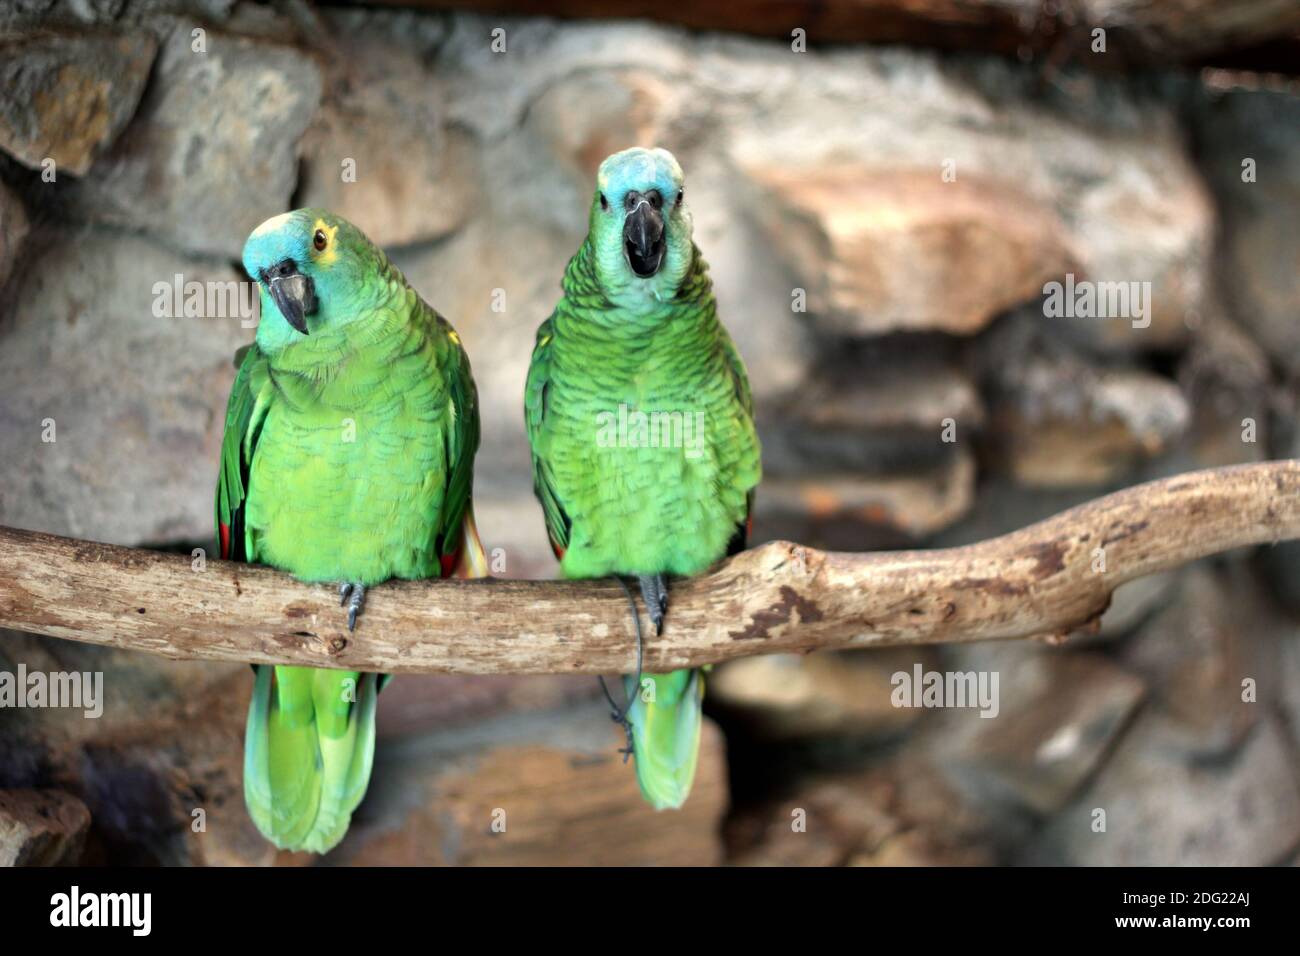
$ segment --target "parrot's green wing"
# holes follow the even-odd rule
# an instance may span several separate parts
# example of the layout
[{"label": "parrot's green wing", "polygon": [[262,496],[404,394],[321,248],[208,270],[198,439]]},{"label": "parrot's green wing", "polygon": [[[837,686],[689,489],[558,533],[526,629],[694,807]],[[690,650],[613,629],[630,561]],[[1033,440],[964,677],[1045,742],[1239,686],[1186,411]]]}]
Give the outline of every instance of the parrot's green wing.
[{"label": "parrot's green wing", "polygon": [[[753,415],[753,398],[746,368],[740,355],[729,335],[721,329],[724,352],[737,396],[746,415],[752,419]],[[734,555],[746,549],[752,526],[754,495],[754,488],[748,491],[745,520],[737,529],[728,546],[727,556]]]},{"label": "parrot's green wing", "polygon": [[215,503],[215,515],[219,538],[219,552],[222,560],[254,561],[249,551],[244,520],[251,462],[261,427],[270,404],[271,388],[265,358],[255,344],[238,351],[235,359],[238,371],[229,397]]},{"label": "parrot's green wing", "polygon": [[[467,356],[457,335],[443,318],[434,313],[438,327],[443,333],[446,346],[444,373],[447,377],[451,407],[451,421],[446,433],[447,484],[436,545],[442,563],[443,577],[451,576],[461,556],[476,563],[481,557],[482,548],[474,531],[471,502],[474,458],[480,442],[480,423],[477,392]],[[466,549],[480,553],[471,555],[462,554]]]},{"label": "parrot's green wing", "polygon": [[553,479],[548,464],[539,453],[541,432],[545,417],[550,368],[550,346],[553,336],[553,319],[548,319],[539,328],[527,379],[525,394],[525,409],[526,427],[531,448],[534,489],[543,509],[545,523],[552,547],[559,559],[568,547],[570,522],[556,494]]}]

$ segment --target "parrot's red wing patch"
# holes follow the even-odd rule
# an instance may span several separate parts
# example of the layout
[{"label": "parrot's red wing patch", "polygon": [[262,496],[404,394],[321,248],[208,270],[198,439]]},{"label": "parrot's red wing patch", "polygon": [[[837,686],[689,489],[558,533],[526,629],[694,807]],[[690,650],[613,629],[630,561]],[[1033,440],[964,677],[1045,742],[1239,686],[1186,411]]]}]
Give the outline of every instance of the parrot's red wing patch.
[{"label": "parrot's red wing patch", "polygon": [[734,532],[727,546],[726,555],[731,556],[739,553],[745,550],[752,535],[753,514],[751,497],[750,506],[743,522],[737,524]]},{"label": "parrot's red wing patch", "polygon": [[440,556],[441,572],[442,579],[451,577],[460,559],[463,550],[463,546],[450,554],[444,554]]},{"label": "parrot's red wing patch", "polygon": [[220,523],[219,527],[221,559],[228,560],[231,552],[230,545],[230,526],[225,523]]}]

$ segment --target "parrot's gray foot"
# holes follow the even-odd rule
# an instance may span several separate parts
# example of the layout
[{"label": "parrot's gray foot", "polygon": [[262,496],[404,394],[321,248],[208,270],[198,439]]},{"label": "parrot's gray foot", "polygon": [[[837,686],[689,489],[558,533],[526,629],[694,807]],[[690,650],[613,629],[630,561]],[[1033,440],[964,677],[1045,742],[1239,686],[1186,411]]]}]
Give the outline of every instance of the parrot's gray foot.
[{"label": "parrot's gray foot", "polygon": [[353,632],[358,617],[364,608],[366,588],[362,585],[348,582],[342,582],[339,587],[340,599],[340,605],[346,604],[348,608],[348,630]]},{"label": "parrot's gray foot", "polygon": [[668,587],[664,576],[660,574],[654,575],[639,575],[638,579],[645,604],[657,636],[662,633],[663,620],[668,606]]},{"label": "parrot's gray foot", "polygon": [[[611,710],[611,718],[622,726],[625,734],[625,747],[618,750],[623,756],[624,764],[634,755],[634,733],[632,724],[628,716],[633,704],[633,694],[637,690],[629,691],[625,682],[626,702],[624,708],[620,708],[611,694],[603,676],[598,675],[598,681]],[[640,688],[643,658],[643,638],[641,622],[635,600],[627,583],[622,576],[614,576],[624,591],[632,614],[636,639],[636,676],[631,687]]]}]

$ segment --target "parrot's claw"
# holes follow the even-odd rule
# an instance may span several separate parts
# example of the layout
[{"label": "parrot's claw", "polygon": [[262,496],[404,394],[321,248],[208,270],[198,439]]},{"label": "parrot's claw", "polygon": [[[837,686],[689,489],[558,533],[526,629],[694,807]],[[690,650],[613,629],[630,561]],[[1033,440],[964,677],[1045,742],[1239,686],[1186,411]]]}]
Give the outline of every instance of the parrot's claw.
[{"label": "parrot's claw", "polygon": [[[625,747],[618,750],[623,756],[624,764],[635,754],[633,727],[628,715],[633,705],[633,694],[627,694],[625,705],[621,710],[610,693],[603,676],[598,675],[598,681],[611,710],[611,718],[622,726],[625,734]],[[639,688],[642,674],[643,652],[643,637],[639,613],[629,586],[622,576],[614,576],[616,580],[625,592],[632,614],[636,639],[636,657],[637,671],[634,686]],[[642,576],[641,580],[644,597],[647,578]]]},{"label": "parrot's claw", "polygon": [[362,585],[348,582],[342,582],[339,587],[340,599],[340,605],[346,604],[348,608],[348,631],[353,631],[358,617],[364,608],[366,588]]},{"label": "parrot's claw", "polygon": [[661,635],[664,619],[668,604],[668,587],[663,574],[638,576],[643,599],[646,605],[649,616],[655,628],[656,635]]}]

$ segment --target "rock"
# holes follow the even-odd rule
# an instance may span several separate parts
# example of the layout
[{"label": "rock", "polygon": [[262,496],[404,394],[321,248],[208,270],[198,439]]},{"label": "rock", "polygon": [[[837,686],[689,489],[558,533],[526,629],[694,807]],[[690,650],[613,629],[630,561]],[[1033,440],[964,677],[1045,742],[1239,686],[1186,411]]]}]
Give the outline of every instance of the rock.
[{"label": "rock", "polygon": [[1300,375],[1300,325],[1295,320],[1294,303],[1300,295],[1300,278],[1295,267],[1300,247],[1291,212],[1300,196],[1300,105],[1292,95],[1263,90],[1206,96],[1195,112],[1193,130],[1202,157],[1201,164],[1218,201],[1223,221],[1218,256],[1226,303],[1233,317],[1255,337],[1277,364],[1294,376]]},{"label": "rock", "polygon": [[230,678],[224,692],[198,697],[187,707],[155,721],[121,722],[111,733],[81,742],[76,751],[79,785],[94,815],[95,832],[111,862],[135,865],[236,865],[267,864],[276,858],[276,849],[262,839],[245,810],[242,787],[242,727],[247,714],[247,691],[251,676],[246,670]]},{"label": "rock", "polygon": [[1177,596],[1123,648],[1123,663],[1148,681],[1152,689],[1152,707],[1169,718],[1168,738],[1178,731],[1184,736],[1183,750],[1200,760],[1224,756],[1235,749],[1260,718],[1260,704],[1243,700],[1243,680],[1262,681],[1267,668],[1259,646],[1266,613],[1259,607],[1258,587],[1238,569],[1216,573],[1201,563],[1186,570]]},{"label": "rock", "polygon": [[[1296,619],[1300,620],[1300,541],[1285,541],[1259,551],[1260,565],[1275,597]],[[1273,458],[1300,458],[1300,393],[1294,390],[1289,394],[1282,393],[1272,416],[1270,452]]]},{"label": "rock", "polygon": [[[1007,467],[1020,484],[1038,486],[1102,485],[1122,477],[1143,460],[1153,458],[1167,450],[1186,428],[1189,411],[1182,394],[1169,382],[1143,371],[1107,374],[1074,395],[1083,403],[1077,407],[1056,406],[1043,417],[1026,414],[1019,408],[1005,406],[994,410],[995,427],[1006,437]],[[1042,385],[1047,386],[1057,373],[1043,369]],[[1055,395],[1065,399],[1068,389],[1060,389]]]},{"label": "rock", "polygon": [[212,541],[212,497],[227,394],[234,375],[232,355],[253,336],[238,318],[155,318],[155,283],[171,286],[177,274],[186,281],[232,283],[238,278],[229,268],[182,258],[143,239],[102,230],[56,235],[31,260],[30,268],[11,284],[13,306],[0,327],[0,438],[9,453],[0,457],[0,524],[126,545]]},{"label": "rock", "polygon": [[0,866],[49,866],[74,865],[80,862],[90,821],[90,813],[82,802],[70,794],[57,790],[0,790]]},{"label": "rock", "polygon": [[171,17],[182,15],[194,17],[202,22],[226,24],[240,18],[242,11],[237,9],[237,0],[17,0],[20,4],[28,6],[55,6],[55,15],[69,15],[88,23],[103,23],[113,21],[148,26],[160,20],[166,25]]},{"label": "rock", "polygon": [[[228,690],[226,683],[233,677],[245,678],[250,674],[247,665],[200,661],[173,661],[157,656],[0,629],[0,670],[14,671],[19,662],[25,664],[29,671],[103,673],[102,715],[88,720],[81,710],[58,708],[21,709],[6,712],[6,721],[39,729],[38,737],[57,741],[58,745],[103,734],[112,727],[123,727],[134,722],[151,722],[197,706],[200,699],[217,690]],[[6,780],[4,786],[37,786],[34,778],[22,783]]]},{"label": "rock", "polygon": [[831,779],[806,781],[785,799],[772,801],[743,812],[729,823],[729,835],[735,848],[730,862],[742,866],[842,866],[864,845],[876,845],[895,835],[903,826],[888,813],[885,796],[878,790],[868,791],[856,780]]},{"label": "rock", "polygon": [[[393,246],[437,240],[462,225],[476,200],[475,147],[467,134],[454,128],[446,129],[435,139],[403,133],[395,125],[410,114],[397,112],[386,119],[380,110],[357,113],[327,110],[319,127],[303,140],[305,159],[299,205],[326,208],[354,223],[380,246]],[[355,161],[356,181],[342,181],[342,162]]]},{"label": "rock", "polygon": [[22,202],[6,187],[0,182],[0,290],[4,287],[20,254],[29,230],[29,224]]},{"label": "rock", "polygon": [[[942,218],[958,183],[1001,213],[993,223],[1013,222],[1014,241],[954,259],[962,240],[921,260],[946,263],[929,281],[948,294],[952,308],[935,319],[951,330],[972,332],[987,323],[986,311],[1025,303],[1043,317],[1043,285],[1035,266],[1055,260],[1054,280],[1149,282],[1150,325],[1135,330],[1130,319],[1050,320],[1063,336],[1098,352],[1144,351],[1176,347],[1187,337],[1186,317],[1201,308],[1214,224],[1213,209],[1200,178],[1187,159],[1177,110],[1114,79],[1077,74],[1055,88],[1031,83],[1025,73],[992,61],[950,62],[893,51],[791,57],[788,65],[736,43],[716,46],[713,57],[726,63],[710,73],[743,119],[730,133],[727,148],[740,170],[765,170],[794,192],[814,194],[823,175],[838,183],[838,171],[848,165],[885,190],[921,188],[916,201]],[[920,274],[925,264],[894,262],[903,289],[877,284],[879,298],[862,304],[856,315],[914,320],[926,309]],[[844,225],[838,229],[816,228],[788,219],[799,261],[830,267],[836,256],[798,243],[819,232],[829,241],[851,234],[858,202],[821,201]],[[881,236],[891,224],[917,221],[888,198],[870,194],[872,215],[858,213]],[[1023,223],[1052,222],[1045,251],[1023,245],[1041,234]],[[811,293],[818,288],[820,271],[802,275]],[[873,273],[865,272],[843,287],[874,282]],[[1035,268],[1016,271],[1015,249]],[[759,201],[756,216],[774,217]],[[817,208],[812,199],[804,199],[800,211]],[[835,272],[823,283],[830,290],[839,278]],[[846,183],[846,196],[859,197],[858,189]],[[864,252],[856,261],[868,266],[872,259]],[[852,63],[853,81],[841,74]]]},{"label": "rock", "polygon": [[[1022,485],[1045,487],[1106,484],[1122,477],[1140,463],[1168,451],[1187,430],[1191,413],[1184,395],[1174,382],[1140,368],[1095,366],[1049,343],[1033,344],[1040,334],[1029,317],[1021,314],[980,344],[994,394],[990,410],[990,431],[999,464]],[[1008,355],[1020,356],[1016,362],[1007,362]]]},{"label": "rock", "polygon": [[849,376],[842,367],[838,377],[819,378],[810,384],[799,405],[788,409],[807,427],[846,428],[863,431],[923,431],[934,436],[941,431],[945,419],[952,419],[957,425],[978,428],[983,422],[984,412],[977,388],[968,376],[957,367],[907,349],[898,355],[882,349],[877,363],[864,355],[856,358]]},{"label": "rock", "polygon": [[565,166],[579,195],[591,193],[598,167],[607,156],[631,145],[651,147],[667,138],[687,93],[681,84],[675,84],[656,71],[639,67],[609,71],[606,75],[578,72],[564,77],[544,89],[527,111],[527,130]]},{"label": "rock", "polygon": [[112,21],[121,15],[127,0],[62,0],[65,7],[77,18],[87,23],[104,22]]},{"label": "rock", "polygon": [[328,96],[314,125],[302,139],[302,179],[295,203],[328,209],[350,220],[383,248],[439,239],[460,227],[479,203],[477,146],[471,133],[445,124],[443,99],[414,54],[395,45],[392,38],[362,32],[352,38],[337,93]]},{"label": "rock", "polygon": [[12,672],[20,662],[30,671],[102,673],[102,714],[90,720],[79,710],[59,708],[14,711],[0,729],[0,784],[22,788],[58,787],[75,795],[91,811],[89,844],[99,856],[94,862],[144,865],[196,863],[217,859],[228,864],[273,857],[244,811],[242,795],[242,732],[251,680],[246,665],[167,661],[159,657],[3,631],[0,668]]},{"label": "rock", "polygon": [[1103,613],[1095,636],[1075,635],[1071,639],[1086,643],[1095,640],[1099,642],[1112,641],[1129,635],[1158,609],[1166,605],[1177,591],[1181,571],[1169,571],[1137,578],[1122,585],[1113,591],[1110,604]]},{"label": "rock", "polygon": [[973,505],[975,480],[974,438],[983,422],[984,408],[973,383],[958,367],[940,357],[944,349],[937,343],[932,353],[917,353],[915,343],[882,339],[845,352],[813,373],[810,381],[788,395],[760,405],[758,413],[766,478],[756,499],[756,526],[764,537],[783,537],[856,550],[909,544],[953,524]]},{"label": "rock", "polygon": [[950,848],[936,845],[923,833],[908,831],[899,834],[868,851],[856,854],[849,858],[847,865],[854,867],[890,867],[913,866],[939,867],[968,866],[986,867],[994,864],[995,858],[987,847],[973,846]]},{"label": "rock", "polygon": [[1144,696],[1144,682],[1101,656],[1020,645],[964,647],[951,655],[944,672],[998,675],[995,711],[985,718],[980,708],[942,711],[943,721],[925,730],[934,752],[934,761],[963,792],[990,804],[1010,802],[1046,816],[1061,807],[1097,768]]},{"label": "rock", "polygon": [[1264,575],[1278,601],[1282,603],[1294,618],[1300,619],[1300,542],[1290,541],[1280,543],[1261,552],[1260,561]]},{"label": "rock", "polygon": [[825,652],[808,655],[763,655],[730,661],[714,669],[707,686],[710,706],[744,722],[763,738],[778,739],[846,735],[872,740],[898,736],[924,715],[917,709],[894,707],[891,701],[892,677],[898,670],[910,672],[917,661],[931,667],[934,657],[923,649],[900,648],[865,651]]},{"label": "rock", "polygon": [[[109,733],[78,745],[84,755],[76,766],[114,860],[146,851],[159,861],[206,865],[296,866],[362,860],[387,863],[418,859],[432,848],[459,847],[468,863],[471,844],[488,830],[461,832],[449,823],[487,799],[486,821],[496,806],[508,808],[510,823],[533,834],[509,843],[507,853],[551,852],[551,862],[568,862],[566,846],[528,844],[564,825],[574,827],[575,839],[585,842],[593,824],[583,819],[584,805],[567,788],[597,791],[586,799],[598,818],[617,807],[634,814],[643,807],[631,768],[624,767],[614,749],[622,739],[606,718],[592,682],[545,677],[506,678],[412,677],[395,680],[380,698],[375,766],[368,792],[342,845],[326,857],[277,850],[260,835],[247,814],[242,791],[243,731],[251,680],[246,667],[236,665],[220,679],[186,690],[182,700],[153,717],[129,723],[119,710]],[[713,732],[701,763],[697,813],[720,813],[726,797],[717,732]],[[652,810],[645,840],[660,840],[665,859],[688,863],[690,851],[683,845],[669,846],[670,824],[656,829]],[[444,786],[419,813],[410,806],[420,785]],[[472,852],[491,857],[503,847],[485,844]],[[628,839],[632,855],[658,852]],[[567,726],[555,713],[582,710]],[[552,730],[528,736],[538,724]],[[709,842],[702,839],[695,852],[705,853]],[[603,767],[610,780],[601,780],[596,768]]]},{"label": "rock", "polygon": [[[727,801],[721,735],[708,724],[694,794],[682,812],[657,814],[642,802],[632,769],[615,752],[624,738],[610,721],[594,680],[568,677],[503,677],[425,676],[396,679],[380,697],[376,765],[369,794],[354,820],[354,830],[327,863],[349,859],[571,862],[715,863],[721,854],[716,828]],[[0,728],[0,788],[61,787],[82,800],[92,815],[91,839],[106,863],[218,865],[297,865],[319,862],[317,856],[279,852],[261,837],[245,810],[242,787],[243,733],[252,681],[247,665],[183,662],[5,631],[0,638],[0,670],[83,671],[103,673],[103,714],[95,720],[62,708],[9,711]],[[488,832],[492,808],[507,808],[510,831],[497,839]],[[4,847],[4,798],[0,795],[0,848]],[[482,802],[485,825],[473,827]]]},{"label": "rock", "polygon": [[799,476],[814,472],[842,471],[857,474],[902,476],[949,463],[967,438],[976,433],[984,422],[984,409],[974,382],[954,364],[942,359],[942,346],[936,342],[933,351],[919,352],[911,336],[876,340],[864,348],[850,350],[814,370],[811,380],[792,393],[759,408],[765,472],[768,476]]},{"label": "rock", "polygon": [[8,28],[15,24],[20,24],[29,19],[33,19],[49,12],[50,8],[54,6],[57,0],[16,0],[5,7],[0,7],[0,23]]},{"label": "rock", "polygon": [[[1144,163],[1126,164],[1126,175],[1105,181],[1081,206],[1074,221],[1082,267],[1074,277],[1077,301],[1079,282],[1090,282],[1099,303],[1104,290],[1115,288],[1128,290],[1129,306],[1124,312],[1122,295],[1114,300],[1120,314],[1049,317],[1044,296],[1039,306],[1040,319],[1068,340],[1102,354],[1166,350],[1181,347],[1207,306],[1205,276],[1211,273],[1211,250],[1215,220],[1212,202],[1199,176],[1175,144],[1163,141],[1168,169],[1158,173]],[[1107,313],[1113,308],[1107,291]]]},{"label": "rock", "polygon": [[54,159],[56,172],[84,176],[97,156],[112,145],[132,117],[143,92],[158,45],[149,33],[40,28],[0,37],[0,147],[29,168],[41,170],[44,159]]},{"label": "rock", "polygon": [[857,550],[894,546],[918,540],[953,524],[969,510],[974,499],[976,467],[972,453],[963,448],[936,467],[904,474],[878,476],[812,475],[802,479],[765,479],[755,499],[755,540],[779,537],[824,547]]},{"label": "rock", "polygon": [[1190,453],[1197,467],[1217,467],[1263,461],[1269,457],[1268,447],[1271,437],[1268,418],[1271,373],[1267,355],[1235,323],[1220,315],[1204,323],[1178,366],[1178,381],[1191,406]]},{"label": "rock", "polygon": [[1300,739],[1300,623],[1283,620],[1274,622],[1272,639],[1275,664],[1270,671],[1260,682],[1260,699],[1266,701],[1280,700],[1292,739]]},{"label": "rock", "polygon": [[1226,8],[1213,0],[1188,0],[1175,6],[1153,5],[1140,0],[1083,0],[1079,7],[1080,23],[1101,24],[1122,33],[1126,40],[1150,55],[1158,51],[1177,57],[1203,56],[1218,51],[1245,47],[1273,37],[1284,36],[1300,27],[1300,12],[1287,3],[1274,0],[1246,0]]},{"label": "rock", "polygon": [[865,771],[818,775],[796,785],[786,796],[740,810],[728,823],[728,843],[732,850],[731,863],[744,866],[804,866],[989,865],[995,861],[987,818],[966,803],[928,763],[901,756]]},{"label": "rock", "polygon": [[323,861],[332,865],[711,865],[721,861],[718,827],[728,801],[721,737],[713,723],[706,721],[696,779],[690,799],[679,812],[656,812],[641,798],[632,765],[624,765],[616,750],[624,740],[602,706],[591,702],[583,707],[503,717],[386,744],[378,751],[370,790],[342,844]]},{"label": "rock", "polygon": [[588,676],[570,675],[403,675],[402,680],[390,682],[380,699],[377,718],[379,739],[398,738],[461,726],[507,713],[524,713],[560,709],[601,698],[598,682]]},{"label": "rock", "polygon": [[85,179],[71,185],[59,199],[64,213],[79,220],[120,225],[148,232],[190,251],[237,259],[250,231],[265,219],[287,208],[297,181],[298,141],[314,115],[321,95],[321,76],[314,60],[296,49],[208,29],[205,53],[191,50],[190,23],[176,26],[159,54],[154,79],[133,123],[109,152],[102,156]]},{"label": "rock", "polygon": [[[1300,836],[1300,794],[1294,773],[1293,756],[1275,719],[1264,716],[1240,749],[1226,759],[1210,762],[1189,762],[1181,751],[1181,732],[1171,728],[1168,717],[1151,710],[1138,717],[1095,782],[1023,845],[1017,862],[1035,865],[1109,866],[1264,866],[1287,859]],[[1104,833],[1096,829],[1103,820],[1097,811],[1104,811]]]},{"label": "rock", "polygon": [[827,333],[865,336],[897,331],[935,330],[964,335],[976,333],[1001,312],[1036,295],[1046,281],[1070,268],[1071,257],[1062,224],[1053,212],[1003,184],[972,177],[944,183],[937,171],[884,170],[861,166],[829,165],[791,170],[783,166],[749,167],[745,172],[759,187],[762,198],[754,205],[773,244],[783,252],[799,286],[807,290],[809,310]]},{"label": "rock", "polygon": [[1026,527],[1096,497],[1096,489],[1072,488],[1042,488],[1021,486],[1006,476],[994,472],[981,477],[978,494],[970,511],[959,522],[927,539],[927,547],[955,547],[977,542]]}]

